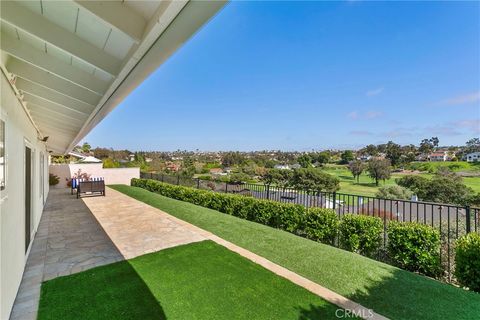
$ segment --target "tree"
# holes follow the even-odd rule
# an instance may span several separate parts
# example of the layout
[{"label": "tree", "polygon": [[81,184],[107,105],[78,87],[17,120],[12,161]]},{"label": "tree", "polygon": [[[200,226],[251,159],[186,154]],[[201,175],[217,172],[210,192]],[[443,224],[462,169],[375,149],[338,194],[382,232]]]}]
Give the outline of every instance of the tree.
[{"label": "tree", "polygon": [[425,196],[421,199],[425,201],[430,201],[444,203],[452,203],[460,205],[465,205],[469,204],[470,197],[472,197],[474,193],[472,189],[467,187],[459,176],[436,176],[427,184],[427,188],[425,191]]},{"label": "tree", "polygon": [[328,163],[330,160],[331,155],[329,151],[323,151],[321,152],[316,154],[315,158],[314,156],[314,161],[322,165]]},{"label": "tree", "polygon": [[348,166],[355,180],[356,178],[357,182],[358,184],[359,182],[359,178],[362,173],[364,169],[364,164],[359,160],[353,160],[355,161],[351,161]]},{"label": "tree", "polygon": [[402,154],[401,146],[397,144],[392,141],[389,141],[386,146],[386,158],[390,160],[392,165],[395,166],[400,162]]},{"label": "tree", "polygon": [[95,157],[99,159],[103,159],[108,158],[113,156],[113,152],[110,149],[98,147],[92,150]]},{"label": "tree", "polygon": [[354,155],[352,151],[350,150],[345,150],[341,155],[341,163],[343,164],[347,164],[351,161],[354,160]]},{"label": "tree", "polygon": [[120,163],[117,161],[111,158],[105,158],[101,161],[103,162],[103,168],[118,168],[120,167]]},{"label": "tree", "polygon": [[289,170],[271,169],[266,172],[266,174],[262,176],[262,180],[265,184],[270,185],[275,185],[281,187],[286,187],[290,186],[293,174],[293,172]]},{"label": "tree", "polygon": [[368,161],[367,170],[368,174],[371,178],[375,180],[375,183],[378,187],[379,183],[379,180],[385,180],[389,178],[390,178],[391,172],[391,165],[390,160],[386,159],[373,158]]},{"label": "tree", "polygon": [[467,153],[480,152],[480,139],[478,138],[473,138],[469,140],[468,140],[465,145],[465,153]]},{"label": "tree", "polygon": [[230,167],[230,166],[243,164],[245,161],[245,156],[241,154],[241,153],[237,151],[238,152],[226,152],[222,157],[222,166],[226,167]]},{"label": "tree", "polygon": [[437,148],[439,144],[439,140],[438,137],[432,137],[431,139],[430,137],[430,141],[435,149],[436,148]]},{"label": "tree", "polygon": [[401,178],[396,180],[396,182],[398,185],[409,189],[414,193],[421,199],[424,199],[426,194],[426,189],[429,182],[429,179],[426,178],[421,176],[415,175],[406,175]]},{"label": "tree", "polygon": [[423,139],[420,144],[418,151],[425,154],[431,153],[439,144],[439,140],[438,137],[433,137],[429,139]]},{"label": "tree", "polygon": [[388,186],[384,186],[380,188],[376,194],[376,198],[377,197],[385,199],[398,199],[409,200],[413,194],[413,192],[406,188],[402,187],[398,185],[392,185]]},{"label": "tree", "polygon": [[307,168],[312,166],[312,158],[307,154],[302,154],[297,160],[301,167],[303,168]]},{"label": "tree", "polygon": [[294,170],[292,178],[292,186],[298,189],[305,190],[317,191],[334,192],[339,189],[339,180],[335,177],[318,169],[314,168],[299,168],[301,169]]},{"label": "tree", "polygon": [[364,148],[364,153],[367,155],[372,156],[376,156],[378,154],[378,150],[376,146],[372,144],[368,145]]},{"label": "tree", "polygon": [[418,176],[405,176],[395,182],[399,185],[409,189],[416,194],[421,200],[426,201],[463,205],[474,204],[478,201],[478,197],[472,189],[467,187],[463,182],[461,177],[452,172],[442,170],[430,180],[426,178]]},{"label": "tree", "polygon": [[183,158],[182,167],[182,168],[179,173],[182,177],[189,178],[193,177],[197,170],[196,169],[194,161],[191,156],[186,156]]},{"label": "tree", "polygon": [[90,153],[91,147],[91,146],[88,142],[84,142],[81,148],[82,152],[85,153]]},{"label": "tree", "polygon": [[244,173],[239,172],[237,173],[232,173],[229,177],[229,182],[232,183],[238,183],[245,182],[251,179],[249,175]]}]

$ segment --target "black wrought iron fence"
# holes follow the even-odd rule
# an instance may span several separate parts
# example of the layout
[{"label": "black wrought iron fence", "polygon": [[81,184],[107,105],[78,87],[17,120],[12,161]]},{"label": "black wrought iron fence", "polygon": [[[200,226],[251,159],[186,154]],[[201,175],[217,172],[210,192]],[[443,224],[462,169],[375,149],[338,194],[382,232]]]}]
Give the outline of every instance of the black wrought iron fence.
[{"label": "black wrought iron fence", "polygon": [[[455,240],[468,232],[480,232],[480,208],[465,206],[419,201],[388,199],[335,192],[322,192],[296,189],[263,184],[243,183],[232,183],[188,178],[170,175],[150,173],[141,173],[142,178],[159,180],[166,183],[185,186],[217,192],[238,194],[268,200],[302,205],[308,207],[331,208],[341,217],[347,214],[358,214],[378,217],[383,220],[385,231],[389,221],[415,222],[432,226],[439,230],[442,242],[441,251],[441,261],[450,279],[453,269]],[[387,233],[383,232],[384,247],[387,241]]]}]

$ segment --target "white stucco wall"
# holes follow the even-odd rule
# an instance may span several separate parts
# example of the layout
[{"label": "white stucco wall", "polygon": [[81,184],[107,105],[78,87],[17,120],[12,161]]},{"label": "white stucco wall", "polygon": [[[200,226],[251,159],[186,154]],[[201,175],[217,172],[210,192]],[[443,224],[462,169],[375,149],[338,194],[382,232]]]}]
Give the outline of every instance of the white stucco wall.
[{"label": "white stucco wall", "polygon": [[[6,183],[6,188],[0,192],[0,319],[8,319],[22,276],[27,256],[25,252],[25,186],[24,165],[25,145],[29,144],[33,152],[32,167],[32,226],[35,233],[43,210],[43,200],[47,197],[49,188],[48,183],[48,154],[45,144],[38,140],[38,135],[34,127],[28,118],[26,113],[16,97],[3,72],[0,72],[1,84],[0,116],[5,123]],[[44,198],[42,195],[40,181],[40,153],[44,155],[44,184],[43,188]]]},{"label": "white stucco wall", "polygon": [[140,178],[140,168],[137,167],[133,168],[103,168],[103,163],[79,163],[77,164],[51,164],[49,168],[49,172],[58,176],[60,181],[58,185],[54,186],[56,188],[62,188],[67,187],[67,183],[75,173],[80,169],[82,173],[86,173],[94,177],[103,177],[105,180],[105,184],[124,184],[129,185],[132,178]]}]

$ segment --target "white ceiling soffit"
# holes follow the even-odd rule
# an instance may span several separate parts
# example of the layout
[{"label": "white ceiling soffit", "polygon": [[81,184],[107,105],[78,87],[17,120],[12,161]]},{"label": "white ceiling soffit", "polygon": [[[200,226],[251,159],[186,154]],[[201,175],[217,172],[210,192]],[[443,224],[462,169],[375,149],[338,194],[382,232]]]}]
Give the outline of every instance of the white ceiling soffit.
[{"label": "white ceiling soffit", "polygon": [[42,136],[49,136],[48,146],[54,153],[67,153],[149,75],[153,72],[225,5],[227,1],[159,1],[123,0],[98,1],[84,0],[60,0],[5,1],[1,0],[1,67],[18,93],[27,112]]}]

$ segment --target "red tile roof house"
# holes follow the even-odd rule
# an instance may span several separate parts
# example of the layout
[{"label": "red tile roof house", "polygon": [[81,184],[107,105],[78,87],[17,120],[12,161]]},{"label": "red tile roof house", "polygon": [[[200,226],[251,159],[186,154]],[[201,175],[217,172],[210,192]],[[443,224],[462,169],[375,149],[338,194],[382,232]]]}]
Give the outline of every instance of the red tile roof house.
[{"label": "red tile roof house", "polygon": [[175,163],[171,162],[166,164],[166,169],[167,169],[174,172],[178,172],[180,169],[180,165],[179,165]]},{"label": "red tile roof house", "polygon": [[447,161],[447,152],[434,152],[429,155],[429,160],[431,161],[438,162],[442,162]]}]

